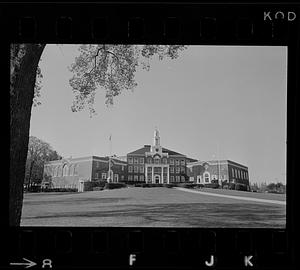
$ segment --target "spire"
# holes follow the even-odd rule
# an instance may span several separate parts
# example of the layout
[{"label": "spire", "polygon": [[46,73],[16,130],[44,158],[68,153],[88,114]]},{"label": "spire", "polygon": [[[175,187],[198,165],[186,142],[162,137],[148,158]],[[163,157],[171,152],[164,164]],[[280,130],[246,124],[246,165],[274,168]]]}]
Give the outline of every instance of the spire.
[{"label": "spire", "polygon": [[161,146],[160,145],[160,139],[159,132],[156,126],[154,133],[154,136],[153,145],[157,147]]}]

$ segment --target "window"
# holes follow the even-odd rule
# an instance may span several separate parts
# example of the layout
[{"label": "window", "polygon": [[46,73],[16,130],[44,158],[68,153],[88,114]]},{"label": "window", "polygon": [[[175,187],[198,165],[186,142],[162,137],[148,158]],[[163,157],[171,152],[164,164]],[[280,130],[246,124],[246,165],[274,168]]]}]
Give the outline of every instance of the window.
[{"label": "window", "polygon": [[134,164],[138,164],[138,158],[134,158]]},{"label": "window", "polygon": [[68,174],[68,166],[65,164],[63,168],[63,176],[67,176]]},{"label": "window", "polygon": [[176,160],[176,165],[179,166],[180,164],[180,160]]},{"label": "window", "polygon": [[138,175],[134,175],[134,181],[138,181]]},{"label": "window", "polygon": [[132,181],[132,175],[129,175],[128,177],[128,181]]},{"label": "window", "polygon": [[152,162],[152,161],[151,157],[148,157],[147,161],[150,165]]},{"label": "window", "polygon": [[170,173],[174,173],[174,167],[170,167]]},{"label": "window", "polygon": [[97,173],[95,173],[95,178],[99,179],[97,178],[99,178],[99,174]]},{"label": "window", "polygon": [[128,163],[131,164],[133,164],[133,158],[131,157],[128,158]]},{"label": "window", "polygon": [[205,183],[208,183],[210,181],[210,177],[209,173],[205,173],[204,175],[204,179]]},{"label": "window", "polygon": [[176,173],[180,173],[180,167],[176,167]]},{"label": "window", "polygon": [[174,182],[174,176],[171,176],[170,178],[171,182]]},{"label": "window", "polygon": [[102,173],[101,177],[103,181],[104,180],[107,178],[107,174],[106,173]]},{"label": "window", "polygon": [[134,173],[138,173],[138,166],[134,166]]},{"label": "window", "polygon": [[78,169],[78,164],[74,164],[74,171],[73,175],[78,175],[78,174],[77,167]]},{"label": "window", "polygon": [[140,166],[140,173],[144,173],[144,166]]},{"label": "window", "polygon": [[118,182],[118,174],[114,174],[114,182]]},{"label": "window", "polygon": [[180,182],[180,176],[176,176],[176,182]]},{"label": "window", "polygon": [[155,164],[159,164],[160,162],[160,158],[155,158],[154,161]]},{"label": "window", "polygon": [[148,167],[147,170],[148,173],[151,173],[152,171],[152,167]]},{"label": "window", "polygon": [[54,170],[54,176],[56,177],[58,173],[58,167],[55,167]]},{"label": "window", "polygon": [[140,181],[144,181],[144,175],[140,175]]},{"label": "window", "polygon": [[185,171],[185,167],[181,167],[181,172],[184,173]]},{"label": "window", "polygon": [[132,173],[133,167],[131,166],[128,167],[128,172]]},{"label": "window", "polygon": [[165,158],[163,158],[163,163],[166,164],[167,164],[167,159]]},{"label": "window", "polygon": [[248,172],[246,172],[246,178],[248,181]]},{"label": "window", "polygon": [[183,176],[181,176],[181,181],[184,182],[185,181],[185,177]]},{"label": "window", "polygon": [[174,165],[174,159],[171,158],[170,160],[170,164],[173,165]]},{"label": "window", "polygon": [[185,160],[181,160],[181,165],[185,165]]},{"label": "window", "polygon": [[144,164],[144,158],[140,158],[140,164]]},{"label": "window", "polygon": [[163,172],[166,173],[167,173],[168,168],[167,167],[163,167]]},{"label": "window", "polygon": [[73,176],[74,172],[74,168],[73,170],[74,165],[72,163],[69,168],[69,175],[72,176]]}]

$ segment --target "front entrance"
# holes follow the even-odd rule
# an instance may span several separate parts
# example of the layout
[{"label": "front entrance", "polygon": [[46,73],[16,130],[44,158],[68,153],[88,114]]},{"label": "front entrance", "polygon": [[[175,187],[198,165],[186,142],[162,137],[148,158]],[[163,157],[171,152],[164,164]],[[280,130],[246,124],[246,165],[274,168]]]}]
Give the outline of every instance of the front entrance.
[{"label": "front entrance", "polygon": [[154,176],[155,182],[155,184],[159,184],[160,182],[160,175],[156,175]]}]

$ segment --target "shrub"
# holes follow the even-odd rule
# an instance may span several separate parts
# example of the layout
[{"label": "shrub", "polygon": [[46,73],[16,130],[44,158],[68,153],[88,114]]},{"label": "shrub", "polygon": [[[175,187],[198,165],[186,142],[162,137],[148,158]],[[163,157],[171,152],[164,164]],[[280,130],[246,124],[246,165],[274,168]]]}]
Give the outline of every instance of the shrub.
[{"label": "shrub", "polygon": [[209,184],[204,184],[205,187],[210,188],[219,188],[219,184],[217,183],[207,183]]},{"label": "shrub", "polygon": [[104,189],[104,187],[96,186],[98,187],[93,187],[93,191],[100,191]]},{"label": "shrub", "polygon": [[170,184],[172,183],[168,184],[163,184],[163,186],[168,188],[172,188],[176,186],[176,184]]},{"label": "shrub", "polygon": [[79,190],[76,188],[49,188],[45,189],[42,189],[43,192],[76,192]]},{"label": "shrub", "polygon": [[114,189],[127,187],[128,186],[124,183],[106,183],[104,187],[104,189]]}]

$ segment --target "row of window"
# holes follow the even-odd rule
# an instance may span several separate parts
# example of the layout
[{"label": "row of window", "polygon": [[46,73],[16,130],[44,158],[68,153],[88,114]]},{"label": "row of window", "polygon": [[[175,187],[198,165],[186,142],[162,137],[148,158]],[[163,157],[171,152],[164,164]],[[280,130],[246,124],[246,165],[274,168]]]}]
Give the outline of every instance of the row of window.
[{"label": "row of window", "polygon": [[[129,166],[128,168],[128,172],[130,173],[134,172],[135,173],[144,173],[144,166]],[[170,167],[169,170],[170,173],[185,173],[185,167]],[[159,173],[161,172],[161,168],[158,168],[154,167],[154,172]],[[147,170],[148,173],[151,173],[152,171],[152,167],[148,167]],[[163,167],[163,172],[167,173],[167,167]]]},{"label": "row of window", "polygon": [[232,176],[235,178],[243,179],[244,180],[248,180],[248,173],[245,171],[232,168]]},{"label": "row of window", "polygon": [[[100,168],[100,165],[101,161],[95,161],[96,167],[96,168]],[[125,166],[126,165],[122,166],[124,165],[121,165],[121,170],[124,171]],[[106,166],[108,166],[107,164]]]},{"label": "row of window", "polygon": [[[144,175],[128,175],[128,181],[143,181],[145,180]],[[183,176],[171,176],[170,178],[170,182],[183,182],[185,181],[185,177]],[[150,176],[148,176],[147,179],[148,182],[152,182],[152,177]],[[167,180],[167,176],[164,176],[163,179],[165,183]]]},{"label": "row of window", "polygon": [[[108,173],[104,173],[106,172],[102,173],[101,174],[101,178],[102,180],[106,180],[108,177]],[[114,182],[118,182],[119,180],[119,175],[117,174],[113,174]],[[95,176],[98,180],[99,178],[99,173],[95,173]],[[121,175],[121,181],[125,180],[124,179],[124,175]]]},{"label": "row of window", "polygon": [[145,180],[144,175],[138,175],[140,176],[136,175],[132,176],[133,175],[128,175],[128,181],[144,181]]},{"label": "row of window", "polygon": [[[166,158],[162,158],[162,159],[158,157],[153,158],[149,157],[146,160],[147,163],[150,164],[154,163],[155,164],[168,164],[168,159]],[[139,158],[135,157],[136,158],[130,157],[128,157],[128,164],[144,164],[145,160],[143,157]],[[171,165],[175,165],[176,164],[177,166],[181,165],[185,165],[185,161],[183,158],[182,160],[170,158],[169,160]]]},{"label": "row of window", "polygon": [[71,176],[79,175],[77,173],[76,167],[77,169],[77,164],[70,164],[69,167],[66,163],[65,165],[61,165],[53,167],[50,170],[50,175],[53,177]]}]

